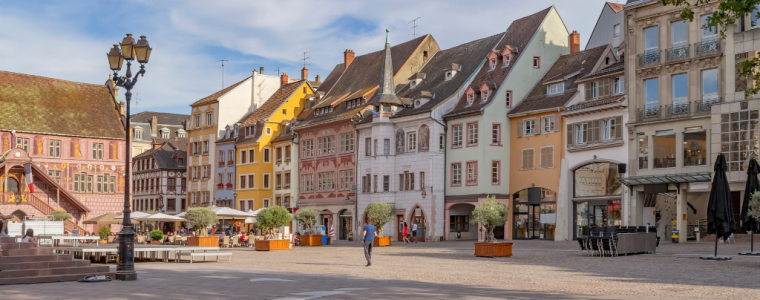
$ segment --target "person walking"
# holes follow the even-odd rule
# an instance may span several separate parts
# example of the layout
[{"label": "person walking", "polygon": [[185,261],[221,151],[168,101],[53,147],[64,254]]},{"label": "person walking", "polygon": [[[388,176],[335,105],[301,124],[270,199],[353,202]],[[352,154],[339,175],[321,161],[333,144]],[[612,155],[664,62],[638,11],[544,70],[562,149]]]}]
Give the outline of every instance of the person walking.
[{"label": "person walking", "polygon": [[403,224],[403,243],[409,243],[411,242],[409,238],[408,224],[405,221]]},{"label": "person walking", "polygon": [[413,223],[412,230],[412,237],[413,237],[415,241],[412,243],[417,243],[417,236],[416,238],[417,232],[417,224],[415,223]]},{"label": "person walking", "polygon": [[363,233],[364,251],[367,262],[367,267],[371,266],[371,255],[373,244],[376,234],[376,229],[373,225],[368,223],[368,224],[364,226]]}]

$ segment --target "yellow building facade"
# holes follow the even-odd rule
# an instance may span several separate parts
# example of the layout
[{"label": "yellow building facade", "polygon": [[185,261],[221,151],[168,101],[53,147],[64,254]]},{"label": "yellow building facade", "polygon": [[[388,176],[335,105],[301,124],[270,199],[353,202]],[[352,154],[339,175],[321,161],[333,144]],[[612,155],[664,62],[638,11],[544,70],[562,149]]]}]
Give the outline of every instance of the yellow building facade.
[{"label": "yellow building facade", "polygon": [[[290,125],[292,120],[309,107],[315,95],[315,90],[307,81],[302,80],[284,84],[256,111],[244,117],[240,121],[241,125],[239,137],[236,143],[236,174],[237,180],[235,197],[239,207],[254,210],[275,205],[282,205],[282,203],[275,203],[273,192],[275,184],[273,168],[275,159],[272,144],[272,140],[278,136]],[[287,83],[287,74],[283,74],[282,82]]]}]

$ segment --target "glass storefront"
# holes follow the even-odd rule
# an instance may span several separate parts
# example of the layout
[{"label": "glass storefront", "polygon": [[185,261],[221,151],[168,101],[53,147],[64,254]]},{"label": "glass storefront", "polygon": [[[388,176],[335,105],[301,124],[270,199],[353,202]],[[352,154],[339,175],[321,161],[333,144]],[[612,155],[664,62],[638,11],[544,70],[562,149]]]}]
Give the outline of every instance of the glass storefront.
[{"label": "glass storefront", "polygon": [[575,217],[574,222],[574,238],[588,234],[584,232],[583,233],[584,227],[593,225],[598,227],[613,226],[617,226],[621,225],[622,213],[622,206],[620,200],[612,200],[608,201],[599,201],[579,202],[575,203],[574,213]]},{"label": "glass storefront", "polygon": [[[619,181],[618,165],[613,163],[593,163],[580,167],[574,171],[574,239],[578,236],[584,235],[583,228],[592,225],[601,227],[606,226],[615,226],[621,224],[622,208],[620,199],[606,200],[591,200],[595,197],[621,196],[623,186]],[[576,201],[577,197],[587,201]]]},{"label": "glass storefront", "polygon": [[550,190],[541,188],[528,188],[513,194],[514,204],[513,212],[514,217],[513,232],[513,238],[518,239],[554,239],[556,224],[556,193]]}]

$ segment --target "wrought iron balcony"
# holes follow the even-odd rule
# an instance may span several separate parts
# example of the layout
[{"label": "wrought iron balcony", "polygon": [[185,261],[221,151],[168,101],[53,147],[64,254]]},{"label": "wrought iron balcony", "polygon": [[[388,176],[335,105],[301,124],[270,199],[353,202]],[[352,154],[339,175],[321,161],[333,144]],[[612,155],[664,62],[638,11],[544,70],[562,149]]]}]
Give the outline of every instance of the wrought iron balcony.
[{"label": "wrought iron balcony", "polygon": [[713,39],[705,40],[694,44],[695,53],[695,57],[700,57],[712,55],[721,54],[722,52],[722,40],[717,38]]},{"label": "wrought iron balcony", "polygon": [[672,48],[665,50],[665,62],[674,62],[686,60],[690,59],[690,55],[691,45],[682,45],[680,46],[676,46]]},{"label": "wrought iron balcony", "polygon": [[635,123],[658,121],[663,121],[697,116],[710,115],[711,113],[711,107],[716,104],[723,102],[723,98],[709,98],[700,100],[688,102],[683,102],[665,105],[655,106],[641,109],[637,109]]},{"label": "wrought iron balcony", "polygon": [[638,68],[642,68],[654,66],[661,64],[661,51],[657,50],[653,50],[651,51],[647,51],[637,56],[638,62]]}]

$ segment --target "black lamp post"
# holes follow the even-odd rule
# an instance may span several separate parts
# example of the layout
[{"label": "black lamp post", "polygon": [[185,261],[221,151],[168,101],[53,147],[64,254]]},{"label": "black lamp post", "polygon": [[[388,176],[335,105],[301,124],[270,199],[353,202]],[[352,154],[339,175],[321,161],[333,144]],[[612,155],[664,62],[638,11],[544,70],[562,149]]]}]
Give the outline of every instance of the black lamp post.
[{"label": "black lamp post", "polygon": [[[136,272],[134,268],[134,239],[135,231],[131,222],[130,197],[130,151],[130,133],[131,129],[130,114],[130,102],[132,94],[131,91],[138,79],[140,75],[144,76],[145,71],[144,66],[148,62],[152,48],[150,48],[145,36],[141,36],[140,40],[136,43],[131,34],[127,34],[120,44],[116,45],[107,53],[110,69],[114,71],[113,81],[116,85],[126,89],[125,97],[126,99],[126,121],[125,172],[124,213],[122,230],[118,233],[119,237],[119,246],[118,251],[119,259],[116,276],[118,280],[127,281],[133,281],[137,279]],[[140,70],[132,79],[131,62],[135,57],[140,65]],[[118,71],[121,70],[124,60],[127,60],[127,67],[126,76],[123,77],[118,75]]]}]

